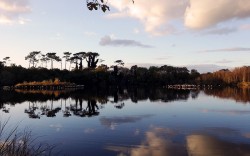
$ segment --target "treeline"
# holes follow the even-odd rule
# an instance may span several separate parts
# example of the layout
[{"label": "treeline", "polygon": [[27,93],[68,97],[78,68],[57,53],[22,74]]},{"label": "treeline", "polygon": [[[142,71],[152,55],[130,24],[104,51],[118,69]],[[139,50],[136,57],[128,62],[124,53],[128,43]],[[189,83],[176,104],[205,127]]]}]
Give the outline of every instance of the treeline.
[{"label": "treeline", "polygon": [[[99,54],[95,52],[78,52],[76,53],[64,52],[62,57],[58,56],[55,52],[51,52],[44,54],[39,51],[32,51],[25,58],[29,63],[29,68],[25,68],[21,66],[16,65],[10,61],[10,57],[5,57],[0,63],[0,86],[13,86],[19,83],[28,82],[49,80],[53,81],[56,79],[67,82],[88,86],[108,86],[121,85],[162,86],[177,84],[189,84],[206,85],[221,86],[230,85],[235,86],[238,84],[250,86],[250,67],[247,66],[236,68],[232,70],[224,69],[211,73],[200,74],[197,70],[193,69],[190,71],[185,67],[176,67],[165,65],[160,67],[154,66],[148,67],[150,68],[139,67],[135,65],[130,68],[123,67],[125,63],[121,60],[116,60],[112,66],[105,65],[103,60],[99,58]],[[54,67],[54,62],[60,63],[60,69]]]},{"label": "treeline", "polygon": [[218,85],[229,85],[234,86],[238,85],[249,86],[250,78],[250,66],[242,66],[244,67],[239,67],[235,68],[232,70],[224,69],[211,73],[202,74],[199,79],[198,78],[199,83],[205,84]]},{"label": "treeline", "polygon": [[187,68],[183,67],[182,68],[178,67],[167,66],[155,67],[153,66],[148,69],[143,67],[132,66],[130,69],[125,67],[117,66],[110,69],[99,66],[94,69],[87,68],[80,70],[73,70],[71,71],[67,70],[40,68],[29,68],[29,69],[19,66],[11,65],[13,66],[2,66],[0,76],[0,84],[3,86],[13,86],[19,83],[28,82],[50,80],[55,81],[53,80],[58,79],[62,81],[74,83],[87,86],[102,86],[104,87],[118,85],[138,85],[145,86],[147,85],[162,86],[170,84],[174,84],[195,83],[195,80],[201,75],[195,70],[189,71]]}]

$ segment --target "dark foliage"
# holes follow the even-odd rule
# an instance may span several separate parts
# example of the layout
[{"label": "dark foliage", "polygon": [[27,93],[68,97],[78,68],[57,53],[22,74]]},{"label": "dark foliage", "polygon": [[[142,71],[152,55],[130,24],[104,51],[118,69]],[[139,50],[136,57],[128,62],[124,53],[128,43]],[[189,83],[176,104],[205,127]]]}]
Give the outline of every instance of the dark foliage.
[{"label": "dark foliage", "polygon": [[[87,6],[87,8],[91,11],[101,9],[103,12],[110,11],[110,8],[107,3],[108,3],[108,0],[86,0]],[[131,1],[134,3],[134,0]]]},{"label": "dark foliage", "polygon": [[[147,86],[151,85],[158,86],[162,86],[172,84],[181,84],[195,82],[195,79],[200,75],[197,73],[193,74],[188,71],[184,66],[183,68],[177,67],[168,66],[156,67],[150,67],[149,69],[141,67],[134,66],[129,69],[121,66],[115,65],[112,70],[107,70],[108,68],[104,68],[102,67],[94,69],[92,68],[87,68],[80,70],[74,70],[72,71],[55,69],[37,68],[31,68],[27,69],[20,66],[2,66],[0,75],[1,77],[0,82],[2,86],[13,86],[19,83],[28,82],[48,80],[52,80],[59,79],[63,81],[74,83],[87,86],[101,86],[128,85],[134,85]],[[94,61],[97,62],[97,60]]]}]

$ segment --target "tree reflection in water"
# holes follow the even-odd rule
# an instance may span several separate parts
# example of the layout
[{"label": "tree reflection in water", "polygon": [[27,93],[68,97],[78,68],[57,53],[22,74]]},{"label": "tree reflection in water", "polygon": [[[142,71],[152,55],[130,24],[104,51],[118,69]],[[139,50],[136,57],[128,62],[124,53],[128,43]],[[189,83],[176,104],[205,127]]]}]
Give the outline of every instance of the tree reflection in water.
[{"label": "tree reflection in water", "polygon": [[[125,89],[118,87],[107,89],[102,89],[94,88],[90,90],[89,89],[78,91],[79,90],[57,92],[47,91],[23,91],[1,92],[0,97],[0,109],[5,112],[8,113],[10,110],[7,105],[13,105],[27,101],[29,102],[29,106],[25,109],[25,113],[27,113],[30,118],[38,119],[42,116],[52,117],[56,117],[56,113],[57,114],[61,112],[64,117],[76,116],[83,117],[87,116],[88,117],[95,116],[99,115],[100,108],[104,108],[104,105],[109,101],[113,104],[115,108],[120,109],[125,107],[125,101],[129,99],[133,102],[136,103],[143,100],[167,102],[178,100],[186,100],[190,97],[193,98],[197,98],[200,92],[199,90],[176,90],[160,89],[138,88],[134,87]],[[230,98],[247,103],[250,102],[250,89],[224,88],[225,89],[204,90],[204,94],[210,95],[217,96],[221,98]],[[54,108],[53,104],[61,99],[61,106]],[[70,99],[74,101],[74,103],[71,103],[67,100]],[[64,99],[64,109],[62,104]],[[48,107],[47,102],[51,103]],[[46,105],[42,104],[46,102]]]},{"label": "tree reflection in water", "polygon": [[236,101],[239,101],[245,103],[249,103],[250,101],[250,88],[232,88],[229,87],[225,88],[216,89],[208,90],[204,90],[205,94],[212,96],[214,96],[225,99],[232,99]]}]

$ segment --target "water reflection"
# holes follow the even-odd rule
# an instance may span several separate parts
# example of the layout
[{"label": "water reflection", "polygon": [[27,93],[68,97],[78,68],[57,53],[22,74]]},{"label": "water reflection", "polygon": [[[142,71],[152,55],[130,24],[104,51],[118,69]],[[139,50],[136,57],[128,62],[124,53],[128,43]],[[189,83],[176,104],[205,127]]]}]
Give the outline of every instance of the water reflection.
[{"label": "water reflection", "polygon": [[[146,156],[203,156],[245,156],[250,155],[250,145],[248,144],[233,142],[226,140],[221,139],[219,136],[208,134],[203,131],[199,133],[194,133],[186,135],[182,134],[178,131],[170,128],[165,128],[155,127],[145,133],[145,137],[143,141],[142,141],[140,145],[131,146],[119,146],[111,145],[105,146],[104,150],[114,151],[117,155],[128,156],[137,156],[141,155]],[[179,137],[184,137],[185,142],[180,141]],[[228,128],[222,128],[223,131]],[[235,135],[239,133],[234,133]]]},{"label": "water reflection", "polygon": [[249,103],[250,101],[250,88],[231,88],[227,87],[229,88],[224,88],[208,90],[204,90],[205,94],[209,95],[214,96],[225,99],[233,99],[233,100],[245,103]]},{"label": "water reflection", "polygon": [[187,136],[187,150],[189,155],[196,156],[212,156],[210,155],[217,156],[245,156],[250,155],[250,145],[248,144],[234,143],[220,139],[216,137],[207,135],[198,134],[195,134]]},{"label": "water reflection", "polygon": [[[18,90],[10,92],[2,92],[0,95],[0,107],[4,112],[8,113],[11,109],[6,107],[7,104],[13,105],[21,103],[28,101],[29,103],[28,107],[24,111],[30,118],[35,119],[40,119],[41,116],[51,117],[55,117],[58,113],[62,112],[64,117],[69,117],[73,115],[75,116],[84,117],[98,116],[100,112],[98,111],[103,108],[105,103],[109,102],[113,103],[114,107],[118,109],[123,109],[125,106],[125,101],[129,99],[135,103],[142,100],[169,102],[177,100],[187,100],[191,93],[192,97],[194,96],[198,96],[199,92],[198,91],[194,92],[187,90],[178,91],[178,90],[155,89],[141,88],[130,88],[126,89],[117,87],[119,88],[112,88],[103,90],[95,89],[79,91],[44,91],[24,90],[26,91]],[[58,100],[61,104],[61,106],[54,107],[54,102],[58,102]]]},{"label": "water reflection", "polygon": [[[119,88],[114,88],[99,90],[101,89],[94,88],[90,90],[77,91],[73,90],[59,91],[43,91],[25,90],[27,91],[18,90],[11,92],[1,92],[0,97],[0,108],[4,113],[9,113],[10,109],[6,104],[14,105],[20,103],[27,101],[29,102],[29,106],[25,110],[29,117],[35,119],[40,119],[41,116],[56,117],[56,113],[63,112],[63,117],[69,117],[73,115],[81,117],[85,117],[98,116],[100,112],[98,111],[102,108],[104,108],[104,104],[109,102],[113,103],[114,107],[118,109],[122,109],[126,105],[124,101],[131,99],[132,102],[136,103],[139,101],[146,100],[153,101],[170,102],[178,100],[186,100],[189,98],[195,99],[199,96],[200,90],[177,90],[159,89],[137,88],[128,88],[126,89],[117,87]],[[204,93],[210,96],[215,96],[220,98],[231,99],[245,103],[250,102],[250,89],[228,88],[224,88],[222,89],[204,90]],[[203,109],[202,112],[219,112],[231,114],[247,114],[250,112],[245,110],[240,110],[240,112],[236,110],[225,110],[207,109]],[[64,106],[53,108],[53,102],[64,101]],[[72,99],[75,103],[69,103],[68,99]],[[38,105],[35,103],[46,103],[46,105],[40,104]],[[47,105],[47,102],[51,103]]]},{"label": "water reflection", "polygon": [[[118,88],[99,89],[95,88],[78,91],[49,92],[43,91],[26,91],[0,92],[0,108],[2,113],[7,116],[11,116],[17,120],[25,120],[25,124],[33,126],[32,130],[39,134],[49,136],[48,142],[59,143],[66,154],[71,155],[81,155],[86,152],[86,155],[115,155],[126,156],[149,155],[156,156],[161,155],[165,156],[170,155],[191,155],[195,156],[212,155],[247,155],[250,151],[250,128],[249,123],[250,109],[250,105],[242,105],[250,101],[248,96],[249,90],[230,89],[204,90],[172,90],[164,89],[134,88]],[[240,104],[236,104],[231,100],[221,100],[225,98],[236,100]],[[220,98],[212,98],[212,96],[218,97]]]},{"label": "water reflection", "polygon": [[150,115],[150,114],[148,115],[132,116],[120,116],[108,117],[102,116],[100,119],[101,124],[105,126],[110,128],[110,129],[114,130],[117,125],[128,123],[133,123],[143,119],[146,118],[152,117],[154,115]]}]

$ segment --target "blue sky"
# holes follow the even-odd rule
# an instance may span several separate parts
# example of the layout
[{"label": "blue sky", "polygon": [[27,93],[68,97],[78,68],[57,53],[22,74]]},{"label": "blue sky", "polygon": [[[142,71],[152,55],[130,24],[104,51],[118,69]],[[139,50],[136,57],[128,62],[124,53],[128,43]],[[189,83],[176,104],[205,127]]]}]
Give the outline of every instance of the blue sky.
[{"label": "blue sky", "polygon": [[10,55],[12,63],[28,67],[28,63],[24,58],[30,51],[41,51],[42,53],[55,52],[60,56],[67,51],[74,53],[82,51],[91,51],[99,53],[101,59],[105,60],[105,64],[112,65],[115,60],[122,59],[127,67],[136,64],[140,66],[161,65],[186,66],[197,69],[201,72],[208,71],[212,71],[222,68],[231,68],[245,65],[249,65],[250,49],[249,41],[250,37],[250,0],[219,0],[215,1],[207,0],[135,0],[134,4],[129,0],[110,0],[111,11],[106,13],[99,11],[88,11],[85,0],[16,0],[0,0],[0,59]]}]

